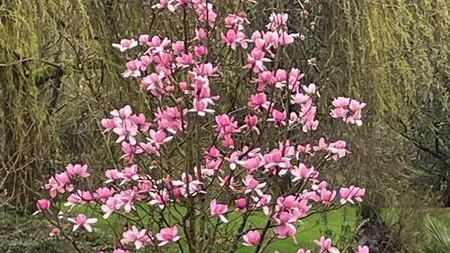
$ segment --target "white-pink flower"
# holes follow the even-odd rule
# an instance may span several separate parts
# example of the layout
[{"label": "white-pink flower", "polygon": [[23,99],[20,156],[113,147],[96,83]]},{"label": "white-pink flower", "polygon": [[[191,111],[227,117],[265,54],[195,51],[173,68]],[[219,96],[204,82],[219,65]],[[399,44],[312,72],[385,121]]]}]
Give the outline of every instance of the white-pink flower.
[{"label": "white-pink flower", "polygon": [[86,231],[91,232],[92,232],[92,228],[91,224],[93,224],[97,222],[97,218],[88,218],[83,214],[79,214],[75,219],[71,218],[68,218],[67,220],[75,224],[73,227],[73,231],[76,231],[79,227],[83,227]]},{"label": "white-pink flower", "polygon": [[258,231],[254,231],[253,229],[253,231],[249,231],[247,234],[243,235],[243,239],[244,241],[243,245],[248,246],[255,246],[259,244],[261,239],[261,235]]},{"label": "white-pink flower", "polygon": [[172,227],[162,228],[159,233],[156,234],[157,239],[160,241],[162,241],[157,245],[159,246],[163,246],[167,244],[167,243],[174,242],[178,241],[180,238],[180,236],[178,236],[178,230],[176,226]]},{"label": "white-pink flower", "polygon": [[145,245],[152,244],[151,237],[150,239],[151,233],[144,229],[139,231],[135,226],[132,226],[132,229],[124,232],[123,235],[123,239],[121,239],[121,244],[126,245],[130,243],[134,243],[136,249],[139,249],[145,246]]},{"label": "white-pink flower", "polygon": [[228,221],[226,217],[224,215],[228,210],[228,206],[224,204],[220,204],[214,199],[210,204],[210,211],[211,215],[216,216],[217,216],[225,223],[229,222]]}]

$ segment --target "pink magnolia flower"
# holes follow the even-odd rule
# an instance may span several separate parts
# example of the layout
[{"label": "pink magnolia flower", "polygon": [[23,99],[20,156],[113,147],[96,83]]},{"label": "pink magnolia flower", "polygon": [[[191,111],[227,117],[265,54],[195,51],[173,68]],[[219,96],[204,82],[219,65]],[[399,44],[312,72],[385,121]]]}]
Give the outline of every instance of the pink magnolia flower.
[{"label": "pink magnolia flower", "polygon": [[357,253],[369,253],[369,247],[365,246],[361,247],[363,246],[358,246],[358,250]]},{"label": "pink magnolia flower", "polygon": [[122,74],[124,78],[127,78],[131,76],[134,77],[140,77],[141,75],[141,70],[140,72],[141,64],[140,60],[135,59],[137,60],[132,60],[127,62],[126,67],[127,65],[127,70]]},{"label": "pink magnolia flower", "polygon": [[339,251],[337,248],[333,247],[332,246],[332,242],[330,238],[326,238],[323,236],[318,240],[314,240],[314,241],[320,248],[320,249],[319,253],[327,253],[325,252],[334,253],[339,253]]},{"label": "pink magnolia flower", "polygon": [[141,34],[138,39],[139,43],[139,44],[143,45],[147,45],[147,44],[149,41],[149,35],[147,34]]},{"label": "pink magnolia flower", "polygon": [[255,204],[256,209],[257,208],[262,207],[263,212],[265,215],[269,215],[269,203],[270,203],[272,198],[271,195],[266,194],[260,197],[255,196],[251,196]]},{"label": "pink magnolia flower", "polygon": [[303,104],[309,101],[312,98],[308,95],[306,95],[302,93],[297,93],[291,96],[291,103],[294,104]]},{"label": "pink magnolia flower", "polygon": [[335,107],[347,107],[350,103],[350,99],[348,98],[340,97],[333,99],[332,105]]},{"label": "pink magnolia flower", "polygon": [[138,170],[138,166],[135,164],[129,167],[125,167],[123,171],[120,174],[120,175],[123,180],[120,184],[122,184],[121,185],[131,181],[136,181],[139,179]]},{"label": "pink magnolia flower", "polygon": [[299,37],[299,35],[298,33],[292,34],[288,34],[285,30],[279,37],[278,43],[280,46],[284,46],[289,45],[295,42],[295,38]]},{"label": "pink magnolia flower", "polygon": [[139,231],[134,225],[131,230],[128,230],[123,233],[123,238],[120,242],[124,245],[126,245],[130,243],[134,243],[135,246],[137,250],[138,250],[146,245],[152,244],[151,238],[151,233],[144,229]]},{"label": "pink magnolia flower", "polygon": [[70,177],[67,172],[62,172],[64,173],[57,174],[49,179],[48,183],[44,185],[44,188],[49,190],[50,194],[50,195],[53,199],[59,193],[69,192],[73,191],[74,187],[71,183],[71,181]]},{"label": "pink magnolia flower", "polygon": [[349,107],[349,109],[353,111],[357,111],[362,109],[367,105],[364,103],[362,103],[356,100],[352,99],[350,102]]},{"label": "pink magnolia flower", "polygon": [[101,208],[104,213],[103,217],[104,219],[108,219],[111,214],[115,211],[119,209],[121,205],[120,202],[120,195],[116,195],[112,197],[110,197],[106,200],[105,204],[102,205]]},{"label": "pink magnolia flower", "polygon": [[299,166],[294,166],[290,171],[291,175],[295,177],[292,178],[292,182],[295,182],[302,179],[306,179],[314,181],[314,179],[316,179],[318,175],[318,173],[312,165],[309,169],[302,163],[300,163]]},{"label": "pink magnolia flower", "polygon": [[254,178],[253,176],[249,174],[250,175],[246,175],[245,180],[243,180],[245,187],[246,185],[246,189],[244,192],[245,194],[249,193],[253,191],[256,192],[259,196],[263,196],[263,192],[260,190],[263,189],[266,185],[266,183],[265,182],[261,183],[255,179]]},{"label": "pink magnolia flower", "polygon": [[300,249],[295,253],[311,253],[311,250]]},{"label": "pink magnolia flower", "polygon": [[194,51],[196,56],[201,57],[202,57],[208,54],[208,48],[205,46],[197,46],[199,47],[195,47]]},{"label": "pink magnolia flower", "polygon": [[243,239],[244,241],[243,245],[248,246],[255,246],[259,244],[261,239],[261,235],[258,231],[252,230],[254,231],[249,231],[247,234],[243,235]]},{"label": "pink magnolia flower", "polygon": [[321,188],[319,193],[323,204],[330,204],[335,198],[337,194],[338,193],[334,190],[332,191],[325,189],[327,188]]},{"label": "pink magnolia flower", "polygon": [[229,29],[226,34],[222,34],[222,38],[223,42],[225,42],[227,46],[228,46],[235,51],[239,43],[240,46],[245,49],[248,47],[247,41],[245,38],[245,34],[241,31],[237,31],[233,29]]},{"label": "pink magnolia flower", "polygon": [[269,109],[270,105],[270,103],[266,98],[266,94],[264,93],[260,93],[252,95],[251,94],[250,101],[248,102],[248,106],[252,109],[254,110],[261,109]]},{"label": "pink magnolia flower", "polygon": [[149,142],[154,145],[158,148],[165,143],[166,143],[172,140],[173,138],[173,136],[167,136],[167,134],[166,132],[161,130],[155,131],[152,128],[149,133],[150,134],[150,138],[147,140],[151,141]]},{"label": "pink magnolia flower", "polygon": [[238,211],[239,210],[246,212],[247,210],[247,200],[244,198],[239,198],[241,199],[237,199],[234,201]]},{"label": "pink magnolia flower", "polygon": [[231,189],[232,191],[236,191],[236,184],[234,180],[234,177],[231,177],[227,176],[223,178],[219,176],[219,185],[222,187],[227,187]]},{"label": "pink magnolia flower", "polygon": [[159,208],[162,209],[168,204],[170,200],[170,196],[166,189],[165,189],[158,192],[150,192],[150,197],[153,199],[148,203],[151,205],[158,205]]},{"label": "pink magnolia flower", "polygon": [[113,43],[112,46],[119,49],[122,53],[123,52],[127,50],[131,49],[137,46],[138,44],[138,42],[136,40],[132,39],[122,39],[119,44]]},{"label": "pink magnolia flower", "polygon": [[116,120],[114,119],[110,119],[104,118],[106,119],[102,119],[101,122],[102,125],[105,129],[103,133],[109,132],[113,130],[116,126],[117,128]]},{"label": "pink magnolia flower", "polygon": [[286,26],[288,18],[288,14],[282,13],[272,13],[269,18],[270,23],[266,25],[266,28],[270,30],[275,31],[284,27],[285,26]]},{"label": "pink magnolia flower", "polygon": [[77,190],[77,192],[70,195],[67,200],[68,202],[63,205],[72,207],[76,205],[82,205],[91,202],[93,199],[92,195],[89,191],[85,191]]},{"label": "pink magnolia flower", "polygon": [[101,202],[105,202],[108,198],[113,196],[115,192],[116,191],[112,188],[102,187],[103,188],[98,188],[95,192],[93,196],[97,199],[101,201]]},{"label": "pink magnolia flower", "polygon": [[365,189],[363,188],[356,187],[352,185],[348,188],[340,188],[339,192],[340,198],[340,203],[342,204],[346,204],[344,203],[349,202],[352,204],[354,204],[353,198],[354,199],[359,202],[362,202],[362,198],[365,194]]},{"label": "pink magnolia flower", "polygon": [[287,223],[280,225],[277,228],[276,226],[275,233],[277,234],[278,238],[282,239],[286,238],[291,237],[293,238],[295,243],[296,243],[296,237],[295,239],[296,233],[297,233],[296,228],[294,225]]},{"label": "pink magnolia flower", "polygon": [[39,199],[36,204],[37,210],[32,214],[35,215],[41,212],[46,211],[50,209],[51,204],[50,200],[44,199]]},{"label": "pink magnolia flower", "polygon": [[258,116],[246,115],[245,120],[245,125],[240,128],[241,130],[244,129],[248,128],[249,130],[254,131],[255,131],[259,136],[260,132],[257,126],[258,120]]},{"label": "pink magnolia flower", "polygon": [[162,228],[159,233],[156,234],[157,239],[162,242],[157,245],[159,246],[163,246],[167,244],[167,243],[174,242],[178,241],[180,238],[180,236],[178,236],[178,230],[176,226],[172,227]]},{"label": "pink magnolia flower", "polygon": [[66,167],[66,171],[70,177],[77,176],[83,177],[85,178],[90,176],[91,175],[87,172],[88,170],[88,166],[86,165],[75,164],[75,165],[70,164]]},{"label": "pink magnolia flower", "polygon": [[251,68],[255,74],[266,70],[266,68],[264,65],[265,62],[271,62],[271,60],[267,58],[265,58],[265,56],[264,52],[256,48],[252,50],[250,54],[248,54],[247,61],[248,63],[243,67],[246,68]]},{"label": "pink magnolia flower", "polygon": [[228,206],[224,204],[219,204],[215,199],[211,201],[210,206],[210,211],[211,215],[216,216],[217,216],[223,221],[221,222],[227,223],[228,221],[224,215],[228,210]]},{"label": "pink magnolia flower", "polygon": [[328,147],[328,151],[330,151],[331,155],[331,157],[333,160],[337,160],[344,157],[349,153],[346,149],[346,142],[342,140],[340,140],[329,144]]},{"label": "pink magnolia flower", "polygon": [[106,183],[109,183],[114,181],[120,178],[121,178],[121,173],[116,169],[113,169],[105,171],[105,175],[108,179],[104,182]]},{"label": "pink magnolia flower", "polygon": [[[309,84],[309,86],[303,85],[302,87],[303,89],[306,93],[311,95],[316,94],[316,85],[314,83],[310,83],[312,84]],[[317,93],[318,95],[318,92]]]},{"label": "pink magnolia flower", "polygon": [[123,143],[122,141],[122,146],[121,148],[124,153],[125,154],[121,156],[126,162],[131,163],[133,162],[135,155],[141,154],[145,151],[139,146],[132,145],[124,141]]},{"label": "pink magnolia flower", "polygon": [[73,231],[76,231],[79,227],[83,227],[86,231],[91,232],[92,232],[92,229],[91,224],[92,224],[97,222],[97,218],[88,218],[83,214],[79,214],[75,219],[71,218],[68,218],[67,220],[75,224],[73,227]]},{"label": "pink magnolia flower", "polygon": [[319,145],[317,146],[313,146],[313,150],[315,151],[326,150],[328,149],[328,144],[326,143],[324,138],[322,136],[319,140]]},{"label": "pink magnolia flower", "polygon": [[[290,160],[290,158],[283,155],[281,150],[279,149],[275,149],[271,151],[271,152],[264,155],[264,167],[267,169],[271,169],[277,166],[278,167],[283,169],[287,169],[291,167]],[[283,175],[285,173],[279,172]]]},{"label": "pink magnolia flower", "polygon": [[204,40],[207,36],[207,34],[205,30],[206,29],[201,28],[197,28],[195,31],[196,37],[194,38],[200,41]]},{"label": "pink magnolia flower", "polygon": [[194,99],[193,104],[193,108],[188,111],[193,112],[197,112],[198,115],[203,117],[206,116],[206,113],[211,113],[212,115],[215,111],[212,109],[206,108],[208,107],[208,103],[207,100],[204,99],[200,100]]},{"label": "pink magnolia flower", "polygon": [[285,121],[287,116],[285,111],[282,112],[275,109],[273,109],[272,114],[272,118],[270,118],[266,121],[269,121],[277,123],[279,125],[286,125],[286,121]]}]

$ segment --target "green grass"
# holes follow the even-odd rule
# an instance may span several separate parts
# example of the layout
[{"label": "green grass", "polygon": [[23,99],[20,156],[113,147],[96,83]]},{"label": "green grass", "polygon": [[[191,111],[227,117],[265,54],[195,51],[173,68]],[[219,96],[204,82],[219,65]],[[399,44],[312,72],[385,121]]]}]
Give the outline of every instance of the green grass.
[{"label": "green grass", "polygon": [[[317,249],[313,241],[324,235],[332,238],[334,243],[339,243],[342,239],[342,234],[352,237],[356,226],[357,218],[357,212],[356,208],[348,207],[331,211],[325,214],[315,214],[303,220],[298,227],[296,240],[296,244],[292,238],[274,240],[274,242],[269,245],[264,252],[273,252],[276,250],[281,250],[281,252],[296,252],[299,248],[312,249]],[[70,212],[74,214],[85,213],[91,217],[98,217],[98,222],[94,225],[100,231],[111,231],[110,233],[105,233],[105,242],[114,238],[111,227],[122,228],[124,225],[117,214],[112,214],[108,220],[104,220],[100,214],[95,214],[91,208],[77,207]],[[258,228],[264,227],[268,217],[261,213],[253,216],[248,220],[247,228],[259,227]],[[242,217],[234,213],[228,216],[229,222],[228,227],[238,227],[241,223]],[[245,247],[240,242],[237,253],[249,253],[254,252],[255,247]],[[172,211],[173,218],[169,223],[175,223],[175,220],[181,216]],[[138,210],[138,214],[142,217],[145,216],[145,210]],[[145,224],[156,224],[149,220]],[[120,236],[123,229],[117,229]],[[153,231],[158,229],[151,229],[150,226],[145,228]],[[267,236],[272,236],[273,232],[269,232]],[[170,211],[166,210],[167,214]]]}]

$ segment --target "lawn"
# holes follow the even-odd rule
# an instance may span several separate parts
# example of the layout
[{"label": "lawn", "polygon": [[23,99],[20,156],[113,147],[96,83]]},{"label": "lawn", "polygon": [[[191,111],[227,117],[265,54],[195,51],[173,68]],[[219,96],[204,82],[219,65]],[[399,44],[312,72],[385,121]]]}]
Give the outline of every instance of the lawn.
[{"label": "lawn", "polygon": [[[334,242],[338,243],[344,233],[348,236],[353,234],[356,226],[357,218],[357,208],[345,207],[331,211],[325,214],[315,214],[303,220],[299,228],[296,239],[297,243],[291,238],[281,240],[281,239],[274,240],[272,244],[268,246],[264,252],[273,252],[276,250],[281,250],[281,252],[296,252],[299,248],[312,249],[317,249],[313,241],[324,235],[332,238]],[[104,220],[99,214],[92,214],[92,210],[78,207],[72,210],[71,213],[86,213],[90,216],[94,216],[98,218],[98,222],[94,226],[103,231],[108,231],[111,226],[116,227],[124,227],[119,222],[116,215],[112,215],[108,220]],[[251,217],[247,223],[248,227],[263,227],[268,218],[262,213]],[[229,215],[230,223],[227,225],[231,227],[240,225],[241,220],[240,216]],[[246,247],[239,243],[238,253],[252,253],[256,249],[253,247]],[[145,210],[140,210],[140,216],[145,216]],[[108,236],[111,239],[112,234]]]}]

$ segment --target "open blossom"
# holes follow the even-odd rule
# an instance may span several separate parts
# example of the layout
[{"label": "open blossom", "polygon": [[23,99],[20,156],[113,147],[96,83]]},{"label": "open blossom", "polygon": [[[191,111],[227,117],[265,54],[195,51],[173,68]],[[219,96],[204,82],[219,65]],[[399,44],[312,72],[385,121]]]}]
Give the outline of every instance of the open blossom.
[{"label": "open blossom", "polygon": [[120,183],[123,184],[124,184],[131,181],[136,181],[139,179],[138,170],[138,166],[135,164],[129,167],[125,167],[123,171],[120,173],[120,177],[124,180]]},{"label": "open blossom", "polygon": [[354,204],[354,200],[359,201],[357,202],[362,202],[362,198],[365,194],[365,189],[363,188],[356,187],[352,185],[348,188],[344,188],[344,187],[339,190],[340,200],[341,204],[346,204],[344,203],[349,202],[352,204]]},{"label": "open blossom", "polygon": [[58,193],[72,192],[74,188],[75,187],[71,184],[71,180],[70,177],[67,172],[62,172],[64,173],[57,174],[49,179],[48,183],[44,185],[45,189],[49,190],[51,198],[55,198],[56,197]]},{"label": "open blossom", "polygon": [[132,60],[127,62],[126,67],[127,65],[127,70],[122,74],[124,78],[127,78],[131,76],[134,77],[140,77],[141,75],[141,61],[136,59],[137,60]]},{"label": "open blossom", "polygon": [[147,140],[149,140],[151,144],[156,145],[154,146],[158,148],[162,145],[172,140],[173,138],[173,136],[167,136],[166,132],[161,130],[155,131],[152,128],[149,133],[150,134],[150,138]]},{"label": "open blossom", "polygon": [[367,105],[351,98],[338,97],[333,100],[332,104],[334,108],[331,111],[330,115],[334,118],[341,118],[345,122],[349,124],[355,124],[361,127],[362,123],[361,119],[362,117],[362,109]]},{"label": "open blossom", "polygon": [[253,49],[249,55],[248,53],[247,61],[248,63],[243,67],[246,68],[251,68],[255,74],[266,70],[266,65],[265,67],[264,63],[272,61],[268,58],[266,58],[264,52],[258,49]]},{"label": "open blossom", "polygon": [[272,196],[267,194],[263,194],[265,195],[259,197],[255,196],[251,196],[251,198],[252,198],[256,208],[258,208],[262,207],[263,212],[265,215],[269,215],[269,210],[270,212],[269,205],[270,201],[271,203],[272,197]]},{"label": "open blossom", "polygon": [[86,165],[74,164],[76,165],[69,164],[66,168],[66,170],[69,176],[72,177],[76,176],[85,177],[85,178],[90,176],[91,175],[87,172],[88,170],[88,166]]},{"label": "open blossom", "polygon": [[222,39],[226,44],[226,45],[230,47],[234,50],[236,50],[236,49],[239,44],[242,48],[246,49],[248,46],[247,42],[249,41],[246,39],[245,38],[245,34],[241,31],[237,31],[233,29],[229,29],[226,33],[227,34],[222,34]]},{"label": "open blossom", "polygon": [[337,194],[336,191],[332,190],[334,191],[327,190],[326,188],[322,188],[320,191],[320,196],[323,203],[324,204],[330,204],[335,198]]},{"label": "open blossom", "polygon": [[100,188],[98,188],[93,195],[94,197],[95,198],[101,201],[101,202],[105,202],[108,198],[113,196],[115,192],[116,191],[112,188],[102,187]]},{"label": "open blossom", "polygon": [[228,206],[224,204],[220,204],[214,199],[210,204],[210,211],[211,215],[216,216],[217,216],[223,221],[221,222],[227,223],[228,221],[224,215],[228,210]]},{"label": "open blossom", "polygon": [[286,116],[286,111],[279,111],[275,109],[273,109],[272,113],[272,117],[267,120],[267,121],[271,121],[276,123],[280,125],[286,125],[286,120],[287,114]]},{"label": "open blossom", "polygon": [[180,236],[178,236],[178,230],[176,226],[172,227],[162,228],[159,233],[156,234],[157,239],[162,242],[157,245],[159,246],[163,246],[168,243],[178,241],[180,238]]},{"label": "open blossom", "polygon": [[122,173],[121,173],[116,169],[110,169],[112,170],[106,170],[105,172],[105,176],[108,178],[105,182],[105,183],[109,183],[114,181],[120,178]]},{"label": "open blossom", "polygon": [[248,105],[250,108],[255,110],[260,109],[269,109],[270,105],[270,103],[271,102],[267,101],[266,94],[264,93],[259,93],[257,94],[251,95],[250,100],[248,103]]},{"label": "open blossom", "polygon": [[132,226],[132,229],[124,232],[123,235],[123,239],[121,239],[121,243],[124,245],[131,244],[129,243],[134,243],[136,249],[138,250],[143,247],[152,243],[150,236],[152,234],[145,229],[139,231],[136,226]]},{"label": "open blossom", "polygon": [[245,177],[244,184],[246,187],[246,189],[244,193],[249,193],[253,191],[257,193],[259,196],[263,196],[263,192],[260,190],[263,189],[266,185],[266,183],[265,182],[261,183],[255,179],[254,178],[252,175],[248,175]]},{"label": "open blossom", "polygon": [[329,144],[328,147],[328,152],[329,150],[331,154],[331,158],[334,160],[337,160],[342,158],[346,156],[349,153],[346,148],[346,142],[342,140],[340,140]]},{"label": "open blossom", "polygon": [[70,195],[67,199],[67,203],[63,204],[66,206],[70,206],[71,207],[77,205],[82,205],[91,202],[93,199],[92,194],[88,191],[77,190],[76,192]]},{"label": "open blossom", "polygon": [[255,246],[259,244],[261,239],[261,235],[258,231],[254,231],[253,229],[253,231],[249,231],[247,234],[243,235],[243,239],[244,241],[243,245],[248,246]]},{"label": "open blossom", "polygon": [[109,197],[106,201],[101,207],[101,209],[104,213],[103,217],[104,219],[108,219],[110,215],[121,207],[120,195],[114,195],[116,196]]},{"label": "open blossom", "polygon": [[282,28],[287,25],[288,18],[288,14],[284,13],[272,13],[269,18],[270,23],[266,25],[266,27],[267,29],[275,31]]},{"label": "open blossom", "polygon": [[86,231],[91,232],[92,232],[92,229],[91,224],[98,222],[96,218],[88,218],[83,214],[79,214],[75,219],[71,218],[67,218],[69,219],[67,220],[75,224],[73,227],[73,231],[77,230],[79,227],[83,227]]},{"label": "open blossom", "polygon": [[162,209],[168,204],[170,200],[170,196],[166,189],[165,189],[158,192],[150,192],[150,197],[153,199],[148,203],[151,205],[158,205],[159,208]]},{"label": "open blossom", "polygon": [[337,249],[338,248],[332,247],[332,242],[330,238],[326,238],[323,236],[318,240],[314,240],[314,241],[320,248],[320,249],[319,253],[337,253],[341,252]]},{"label": "open blossom", "polygon": [[136,40],[132,39],[122,39],[119,44],[115,43],[112,44],[113,47],[117,48],[122,52],[126,51],[127,50],[131,49],[137,46],[138,44],[138,42]]},{"label": "open blossom", "polygon": [[286,224],[279,225],[275,230],[275,234],[277,234],[278,238],[284,239],[285,238],[292,237],[296,243],[296,239],[295,237],[297,232],[295,226],[289,223],[284,223]]}]

